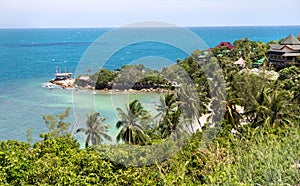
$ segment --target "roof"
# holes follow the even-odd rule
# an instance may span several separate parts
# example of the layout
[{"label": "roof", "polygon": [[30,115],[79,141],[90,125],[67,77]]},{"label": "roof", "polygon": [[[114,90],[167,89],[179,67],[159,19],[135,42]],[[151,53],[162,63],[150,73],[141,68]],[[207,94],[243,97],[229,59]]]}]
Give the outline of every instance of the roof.
[{"label": "roof", "polygon": [[285,53],[281,56],[286,57],[290,56],[291,57],[296,56],[300,56],[300,53]]},{"label": "roof", "polygon": [[266,58],[262,58],[258,60],[254,63],[252,64],[259,64],[257,65],[263,64],[263,63],[265,59]]},{"label": "roof", "polygon": [[[220,42],[215,48],[219,48],[224,46],[228,49],[231,50],[235,47],[229,42]],[[210,48],[208,49],[209,51],[214,49],[214,48]]]},{"label": "roof", "polygon": [[231,50],[235,47],[229,42],[220,42],[219,45],[215,46],[217,47],[221,47],[224,46],[230,50]]},{"label": "roof", "polygon": [[300,41],[295,37],[291,34],[289,36],[285,38],[282,42],[279,43],[282,45],[300,45]]},{"label": "roof", "polygon": [[293,50],[300,50],[300,45],[289,45],[275,44],[270,44],[270,47],[273,49],[280,50],[285,47],[287,47]]},{"label": "roof", "polygon": [[239,59],[239,60],[233,63],[236,65],[244,65],[245,63],[245,62],[242,57],[240,58]]},{"label": "roof", "polygon": [[56,73],[55,76],[68,76],[74,74],[72,73]]}]

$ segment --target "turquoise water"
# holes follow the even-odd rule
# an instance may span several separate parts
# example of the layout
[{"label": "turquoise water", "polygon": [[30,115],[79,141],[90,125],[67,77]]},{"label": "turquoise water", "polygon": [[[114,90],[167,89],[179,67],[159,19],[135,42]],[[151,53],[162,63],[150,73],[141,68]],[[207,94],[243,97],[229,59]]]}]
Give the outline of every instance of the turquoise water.
[{"label": "turquoise water", "polygon": [[[96,29],[0,29],[0,140],[14,139],[26,141],[26,129],[31,128],[33,139],[35,141],[40,139],[39,134],[48,131],[42,118],[43,114],[57,114],[63,111],[68,106],[73,107],[74,100],[73,99],[72,90],[51,89],[43,88],[43,83],[53,78],[56,66],[74,72],[82,56],[90,44],[100,36],[110,30],[107,28],[100,28]],[[287,36],[291,33],[297,36],[300,32],[300,26],[291,26],[281,27],[278,26],[274,27],[194,27],[189,29],[199,36],[207,43],[208,47],[213,47],[221,41],[228,41],[232,42],[237,39],[248,37],[251,40],[261,41],[266,42],[272,40],[277,40]],[[155,112],[155,107],[159,97],[157,94],[135,94],[125,95],[95,94],[92,91],[88,92],[79,92],[83,98],[87,97],[87,95],[92,96],[93,108],[88,104],[84,106],[85,101],[76,100],[75,107],[83,110],[81,113],[83,119],[85,113],[92,109],[99,111],[103,117],[107,118],[106,122],[114,126],[116,118],[115,108],[124,106],[127,101],[136,98],[142,101],[146,108]],[[154,55],[164,57],[175,62],[177,58],[183,59],[187,55],[171,47],[149,42],[133,45],[127,49],[122,50],[111,58],[109,63],[106,67],[110,69],[114,69],[131,62],[131,60],[144,56]],[[113,126],[110,132],[113,136],[118,132]],[[72,111],[69,120],[76,121],[76,118]],[[131,58],[123,57],[131,52]]]}]

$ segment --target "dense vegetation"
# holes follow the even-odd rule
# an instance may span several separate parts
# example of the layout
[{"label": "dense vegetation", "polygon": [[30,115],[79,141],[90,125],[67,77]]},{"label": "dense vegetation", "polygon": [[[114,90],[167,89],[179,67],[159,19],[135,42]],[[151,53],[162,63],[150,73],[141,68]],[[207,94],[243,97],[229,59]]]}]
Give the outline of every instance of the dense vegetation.
[{"label": "dense vegetation", "polygon": [[[195,85],[197,101],[191,91],[184,91],[180,90],[166,94],[160,98],[160,104],[157,109],[161,113],[157,116],[151,116],[137,99],[129,103],[125,110],[118,108],[119,121],[115,124],[109,124],[120,128],[120,132],[117,136],[118,145],[107,145],[102,143],[104,139],[111,140],[111,136],[107,134],[108,124],[104,124],[105,119],[101,117],[99,113],[92,112],[86,115],[86,128],[79,128],[76,132],[84,132],[86,136],[86,148],[80,148],[79,144],[69,133],[68,127],[70,123],[65,121],[70,109],[55,117],[51,115],[45,115],[44,120],[51,132],[41,135],[42,141],[30,144],[30,134],[28,139],[29,143],[11,140],[0,142],[0,182],[5,185],[89,185],[93,184],[102,185],[271,185],[295,185],[300,184],[300,135],[300,68],[293,66],[279,71],[277,76],[269,70],[273,68],[265,64],[258,73],[246,69],[241,70],[234,66],[233,62],[241,56],[246,60],[248,68],[252,68],[252,63],[264,57],[268,48],[266,44],[242,39],[234,43],[235,48],[231,50],[224,48],[217,48],[210,52],[196,50],[190,57],[182,61],[178,60],[176,65],[167,69],[163,69],[162,78],[172,79],[172,75],[178,71],[177,65],[186,72]],[[215,68],[214,64],[218,64],[221,68],[225,83],[217,77],[215,81],[216,86],[212,86],[207,75]],[[212,119],[200,130],[195,131],[193,127],[198,123],[197,119],[204,114],[210,114]],[[203,140],[210,131],[212,125],[220,127],[213,139]],[[216,95],[220,94],[220,88],[222,84],[226,84],[226,97],[222,100],[215,100]],[[132,69],[136,69],[138,80],[143,79],[138,72],[142,72],[142,66],[128,67],[128,74],[132,73]],[[145,82],[150,83],[155,81],[156,72],[150,70]],[[174,154],[174,139],[180,143],[185,142]],[[215,122],[214,117],[223,111],[222,120]],[[146,145],[150,147],[146,151],[139,148]],[[131,78],[124,73],[123,79]],[[190,137],[182,139],[186,135],[193,133]],[[102,69],[102,74],[111,73]],[[212,105],[219,109],[211,110]],[[130,163],[126,162],[125,158],[130,159]],[[127,152],[130,145],[130,153]]]},{"label": "dense vegetation", "polygon": [[172,89],[171,83],[162,75],[160,71],[147,68],[142,64],[137,65],[127,65],[123,66],[119,69],[113,70],[109,70],[101,68],[96,72],[92,74],[85,74],[91,78],[88,81],[82,82],[79,80],[80,76],[76,78],[76,84],[79,86],[84,86],[88,85],[93,86],[98,90],[109,89],[122,89],[120,90],[129,89],[133,89],[137,90],[154,88],[153,89],[161,88],[164,89]]}]

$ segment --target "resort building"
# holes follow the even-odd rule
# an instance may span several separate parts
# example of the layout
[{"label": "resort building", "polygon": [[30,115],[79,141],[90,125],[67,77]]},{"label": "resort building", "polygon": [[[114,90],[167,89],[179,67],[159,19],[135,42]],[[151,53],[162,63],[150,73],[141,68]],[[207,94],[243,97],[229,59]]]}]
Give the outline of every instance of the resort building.
[{"label": "resort building", "polygon": [[[229,42],[221,42],[214,48],[218,48],[225,47],[229,50],[231,50],[235,47]],[[213,48],[209,48],[209,50],[215,49]]]},{"label": "resort building", "polygon": [[262,66],[264,64],[265,60],[265,58],[262,58],[258,60],[252,64],[252,67],[255,68],[259,68],[259,66]]},{"label": "resort building", "polygon": [[289,66],[296,65],[294,66],[299,66],[300,62],[300,41],[295,37],[291,34],[278,44],[270,44],[270,50],[268,54],[269,62],[270,63],[276,68],[280,69]]},{"label": "resort building", "polygon": [[239,68],[240,70],[246,67],[245,61],[242,57],[240,58],[238,59],[240,60],[235,61],[233,64]]}]

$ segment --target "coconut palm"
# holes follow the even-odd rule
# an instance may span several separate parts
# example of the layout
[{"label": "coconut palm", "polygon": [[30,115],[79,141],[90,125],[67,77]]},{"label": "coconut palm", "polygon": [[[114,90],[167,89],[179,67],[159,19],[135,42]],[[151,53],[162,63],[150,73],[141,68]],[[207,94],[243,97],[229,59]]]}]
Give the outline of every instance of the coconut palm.
[{"label": "coconut palm", "polygon": [[224,114],[224,119],[225,119],[227,124],[230,124],[233,128],[237,129],[240,125],[240,120],[242,119],[242,115],[239,111],[237,107],[242,101],[242,99],[240,98],[228,98],[226,104],[226,110]]},{"label": "coconut palm", "polygon": [[117,126],[118,130],[121,126],[122,128],[116,138],[117,141],[120,141],[122,139],[125,143],[130,144],[137,145],[137,144],[141,145],[145,145],[150,140],[149,135],[145,134],[144,129],[141,125],[141,122],[148,119],[150,116],[149,112],[143,109],[142,104],[137,100],[132,100],[126,108],[126,112],[124,112],[121,108],[117,108],[119,120],[116,124],[116,128]]},{"label": "coconut palm", "polygon": [[179,124],[180,118],[181,113],[179,109],[179,100],[175,94],[172,94],[168,93],[164,96],[160,96],[160,103],[158,106],[157,111],[159,112],[157,116],[156,117],[160,116],[159,124],[158,126],[158,130],[161,135],[162,138],[166,138],[170,136],[175,130]]},{"label": "coconut palm", "polygon": [[162,138],[166,138],[172,136],[170,135],[174,135],[174,136],[177,140],[180,136],[181,129],[182,129],[180,125],[181,119],[181,109],[180,111],[177,107],[176,109],[171,112],[172,113],[167,113],[166,118],[165,116],[163,120],[161,123],[160,127],[160,131]]},{"label": "coconut palm", "polygon": [[178,106],[179,102],[178,98],[176,98],[176,95],[172,93],[173,94],[168,93],[163,96],[160,97],[160,103],[157,108],[156,110],[159,112],[156,116],[156,117],[160,117],[160,119],[159,123],[162,122],[162,121],[167,114]]},{"label": "coconut palm", "polygon": [[193,124],[195,120],[196,120],[201,128],[199,119],[200,115],[200,109],[199,95],[194,88],[194,87],[187,85],[183,86],[185,87],[181,87],[180,92],[179,90],[178,94],[180,101],[180,107],[179,107],[182,112],[182,114],[186,121],[189,121],[189,127],[187,126],[191,131],[191,132],[195,132]]},{"label": "coconut palm", "polygon": [[252,127],[265,126],[271,126],[271,127],[288,125],[294,123],[298,116],[292,114],[291,110],[293,106],[291,101],[293,97],[292,92],[288,91],[272,89],[270,88],[266,88],[261,91],[257,97],[255,97],[253,106],[246,109],[245,115],[250,116]]},{"label": "coconut palm", "polygon": [[86,136],[86,140],[85,147],[89,147],[88,146],[91,141],[92,145],[98,145],[102,143],[104,139],[111,141],[112,140],[111,136],[108,135],[108,130],[110,127],[110,125],[101,123],[106,120],[102,116],[101,118],[100,113],[94,112],[92,112],[89,114],[86,113],[87,120],[86,118],[86,127],[88,128],[80,128],[75,132],[85,132]]},{"label": "coconut palm", "polygon": [[237,74],[235,71],[230,71],[227,75],[226,80],[227,78],[227,85],[226,90],[227,94],[226,105],[226,109],[224,114],[224,118],[227,124],[230,124],[233,128],[237,129],[240,125],[240,120],[242,119],[242,115],[238,109],[238,106],[240,106],[245,102],[243,98],[236,97],[239,91],[239,84],[236,80]]}]

